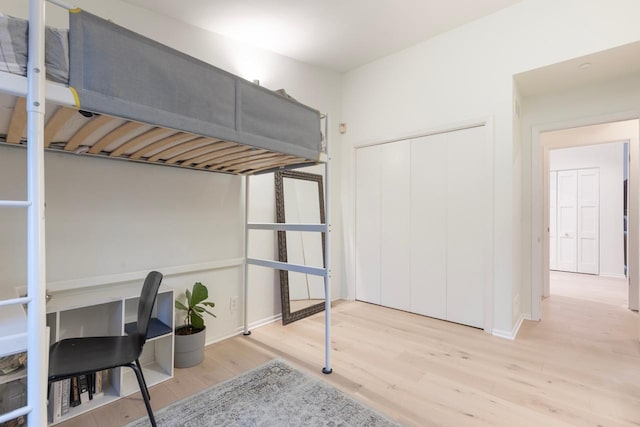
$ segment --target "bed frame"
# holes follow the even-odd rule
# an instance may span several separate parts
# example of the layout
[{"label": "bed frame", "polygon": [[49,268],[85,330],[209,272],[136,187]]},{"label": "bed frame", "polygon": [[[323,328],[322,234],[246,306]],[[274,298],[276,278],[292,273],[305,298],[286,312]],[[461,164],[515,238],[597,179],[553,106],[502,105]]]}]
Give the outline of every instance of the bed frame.
[{"label": "bed frame", "polygon": [[[244,335],[250,335],[247,315],[249,264],[322,276],[325,284],[325,358],[324,373],[331,373],[330,352],[330,268],[318,268],[250,258],[248,254],[248,236],[251,230],[309,231],[324,232],[326,265],[330,265],[329,187],[330,169],[329,144],[322,141],[322,120],[324,120],[324,136],[328,134],[328,118],[317,111],[283,95],[273,92],[87,13],[59,0],[29,0],[29,53],[26,77],[0,71],[0,103],[12,110],[1,144],[27,147],[27,201],[0,200],[0,208],[27,209],[28,239],[27,297],[0,300],[0,307],[6,311],[27,305],[27,331],[0,337],[0,356],[27,350],[30,357],[27,369],[27,406],[0,416],[0,423],[28,414],[28,426],[46,425],[48,342],[46,323],[45,289],[44,150],[54,150],[82,156],[92,156],[245,176],[244,291]],[[247,218],[251,175],[320,163],[325,166],[325,203],[327,214],[326,224],[249,224]],[[45,1],[70,10],[70,86],[45,81],[44,40],[44,9]],[[129,65],[125,75],[108,66],[114,55],[127,58]],[[147,92],[155,88],[157,96],[141,97],[139,87],[144,80]],[[162,96],[169,82],[175,83],[171,97]],[[160,66],[162,71],[150,74],[147,69]]]}]

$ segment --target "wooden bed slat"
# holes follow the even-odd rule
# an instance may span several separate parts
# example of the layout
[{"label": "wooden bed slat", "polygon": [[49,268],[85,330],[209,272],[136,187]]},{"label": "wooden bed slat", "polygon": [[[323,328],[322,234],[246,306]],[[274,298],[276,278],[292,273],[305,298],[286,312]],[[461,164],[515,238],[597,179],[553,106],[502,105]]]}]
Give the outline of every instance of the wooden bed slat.
[{"label": "wooden bed slat", "polygon": [[227,162],[238,159],[266,153],[268,153],[268,150],[260,149],[256,150],[249,147],[250,148],[245,147],[245,150],[208,160],[199,164],[194,167],[199,168],[208,168],[214,165],[224,164]]},{"label": "wooden bed slat", "polygon": [[61,128],[70,120],[73,115],[77,113],[76,109],[65,107],[59,107],[47,123],[45,127],[44,138],[44,147],[48,148],[53,139]]},{"label": "wooden bed slat", "polygon": [[147,154],[154,151],[177,142],[181,142],[180,143],[192,140],[198,138],[196,135],[184,133],[179,133],[168,137],[161,139],[150,144],[133,153],[128,157],[131,159],[139,159],[143,157]]},{"label": "wooden bed slat", "polygon": [[283,164],[283,160],[278,156],[265,159],[252,161],[248,161],[243,163],[239,163],[235,165],[221,169],[217,169],[221,172],[224,172],[238,174],[244,174],[251,173],[255,167],[256,168],[267,167],[272,169],[279,167]]},{"label": "wooden bed slat", "polygon": [[287,156],[280,154],[273,154],[273,157],[269,158],[259,159],[254,159],[241,163],[236,164],[232,166],[222,169],[223,171],[234,172],[241,172],[257,168],[268,166],[273,167],[277,167],[289,160],[291,160],[295,157],[291,156]]},{"label": "wooden bed slat", "polygon": [[253,154],[236,159],[220,164],[213,165],[208,168],[210,170],[218,170],[231,171],[236,170],[238,166],[245,165],[254,161],[260,161],[260,160],[273,158],[278,156],[281,154],[271,152],[267,152],[259,155]]},{"label": "wooden bed slat", "polygon": [[91,135],[103,127],[108,125],[116,119],[110,116],[102,115],[92,117],[82,128],[81,128],[74,134],[64,148],[65,151],[74,151]]},{"label": "wooden bed slat", "polygon": [[234,146],[226,149],[220,150],[193,158],[189,159],[188,164],[186,161],[181,164],[185,165],[189,165],[194,164],[199,165],[204,162],[207,163],[207,161],[222,157],[227,155],[249,150],[251,149],[250,147],[234,144]]},{"label": "wooden bed slat", "polygon": [[212,142],[215,140],[205,137],[200,137],[195,139],[179,144],[155,154],[155,155],[150,157],[147,161],[155,162],[163,158],[170,158],[175,155],[183,152],[190,149],[198,147],[208,142]]},{"label": "wooden bed slat", "polygon": [[263,159],[253,159],[240,163],[234,165],[230,167],[225,168],[225,170],[238,172],[268,165],[279,165],[285,163],[285,162],[294,158],[294,156],[283,155],[283,154],[272,153],[274,157],[266,157]]},{"label": "wooden bed slat", "polygon": [[309,161],[307,162],[306,159],[301,159],[296,157],[286,161],[280,163],[274,164],[270,164],[260,167],[255,167],[243,173],[249,174],[253,174],[272,169],[285,166],[303,163],[307,163],[312,164],[313,162]]},{"label": "wooden bed slat", "polygon": [[134,132],[140,128],[145,125],[135,122],[126,122],[109,133],[102,138],[94,144],[93,144],[89,150],[89,153],[94,154],[100,153],[106,147],[116,140],[125,136],[130,133]]},{"label": "wooden bed slat", "polygon": [[202,147],[190,150],[183,153],[175,156],[166,160],[164,164],[174,164],[182,160],[190,162],[188,163],[190,164],[194,162],[189,159],[200,156],[206,153],[208,154],[214,152],[220,151],[226,148],[233,147],[237,146],[237,144],[229,142],[219,141],[219,142]]},{"label": "wooden bed slat", "polygon": [[129,149],[144,143],[148,141],[166,137],[170,135],[175,134],[175,131],[164,128],[160,128],[156,127],[142,134],[137,136],[122,144],[113,150],[109,155],[111,157],[116,157],[121,155]]},{"label": "wooden bed slat", "polygon": [[7,133],[6,140],[7,143],[18,144],[25,133],[27,121],[26,100],[24,97],[17,97],[10,121],[9,129]]}]

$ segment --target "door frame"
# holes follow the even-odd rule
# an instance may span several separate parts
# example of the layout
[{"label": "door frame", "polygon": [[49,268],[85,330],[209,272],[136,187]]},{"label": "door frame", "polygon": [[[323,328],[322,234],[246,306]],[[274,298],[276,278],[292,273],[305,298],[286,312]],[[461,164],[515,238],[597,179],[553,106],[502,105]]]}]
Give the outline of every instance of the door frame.
[{"label": "door frame", "polygon": [[[549,291],[549,236],[548,232],[549,222],[549,150],[555,148],[564,148],[588,145],[593,144],[564,144],[551,146],[541,143],[541,134],[546,132],[636,119],[640,124],[640,112],[623,112],[600,116],[576,119],[557,123],[532,126],[532,183],[531,202],[532,227],[531,278],[531,320],[541,320],[541,301],[545,291]],[[629,143],[629,167],[628,190],[629,215],[628,220],[628,253],[629,303],[631,309],[638,310],[639,301],[640,235],[640,202],[639,198],[640,182],[640,131],[635,134],[610,141],[601,141],[601,143],[625,141]]]}]

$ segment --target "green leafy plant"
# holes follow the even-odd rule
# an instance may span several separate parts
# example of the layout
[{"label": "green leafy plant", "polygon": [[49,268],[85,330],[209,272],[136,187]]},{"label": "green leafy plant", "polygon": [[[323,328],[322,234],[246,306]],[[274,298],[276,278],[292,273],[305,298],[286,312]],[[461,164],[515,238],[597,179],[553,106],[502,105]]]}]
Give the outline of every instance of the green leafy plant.
[{"label": "green leafy plant", "polygon": [[206,286],[199,282],[195,282],[191,291],[185,290],[186,298],[186,305],[176,299],[175,302],[175,309],[186,312],[185,320],[185,324],[175,332],[184,335],[195,333],[205,328],[203,313],[206,313],[214,317],[217,317],[212,312],[208,311],[205,307],[215,308],[215,303],[207,301],[208,295],[208,290]]}]

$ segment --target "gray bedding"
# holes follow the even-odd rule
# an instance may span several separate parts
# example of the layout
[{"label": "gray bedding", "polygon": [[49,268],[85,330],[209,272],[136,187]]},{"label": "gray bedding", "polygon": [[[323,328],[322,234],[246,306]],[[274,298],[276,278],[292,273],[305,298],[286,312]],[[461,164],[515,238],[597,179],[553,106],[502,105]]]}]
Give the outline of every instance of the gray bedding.
[{"label": "gray bedding", "polygon": [[[0,71],[26,76],[27,68],[28,38],[28,21],[0,14]],[[47,79],[60,83],[68,84],[69,76],[68,31],[59,29],[46,27],[45,32],[45,64],[47,72]]]}]

